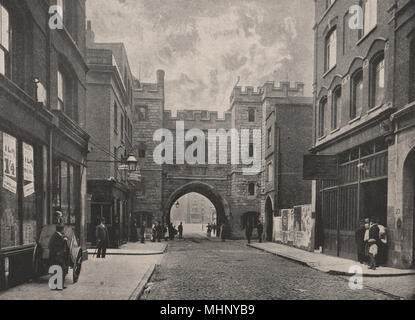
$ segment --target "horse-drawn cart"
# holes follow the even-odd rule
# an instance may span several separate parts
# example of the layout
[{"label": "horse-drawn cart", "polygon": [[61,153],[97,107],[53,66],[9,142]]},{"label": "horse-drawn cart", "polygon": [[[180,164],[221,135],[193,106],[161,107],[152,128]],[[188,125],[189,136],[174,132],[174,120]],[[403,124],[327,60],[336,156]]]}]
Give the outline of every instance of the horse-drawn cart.
[{"label": "horse-drawn cart", "polygon": [[[48,274],[51,265],[49,257],[50,253],[50,240],[56,231],[56,225],[48,225],[43,227],[33,253],[32,263],[33,277],[38,278]],[[65,226],[63,234],[65,238],[66,246],[65,244],[64,257],[65,262],[64,269],[64,275],[66,276],[70,267],[73,271],[73,282],[75,283],[78,281],[81,270],[83,257],[82,256],[82,250],[76,237],[72,227],[68,226]]]}]

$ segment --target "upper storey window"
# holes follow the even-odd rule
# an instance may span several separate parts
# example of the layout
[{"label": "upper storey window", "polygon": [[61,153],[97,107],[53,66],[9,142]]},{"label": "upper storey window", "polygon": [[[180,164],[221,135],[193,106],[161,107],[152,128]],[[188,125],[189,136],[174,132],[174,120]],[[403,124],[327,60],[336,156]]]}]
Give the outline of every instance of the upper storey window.
[{"label": "upper storey window", "polygon": [[361,115],[363,107],[363,70],[360,69],[360,70],[355,73],[352,79],[352,100],[350,116],[351,119],[354,119]]},{"label": "upper storey window", "polygon": [[327,109],[327,97],[325,97],[320,101],[319,108],[319,127],[318,125],[319,131],[319,137],[323,137],[325,135],[327,126],[327,114],[328,116]]},{"label": "upper storey window", "polygon": [[6,76],[10,76],[10,28],[9,13],[0,3],[0,61],[0,73]]},{"label": "upper storey window", "polygon": [[57,0],[56,3],[58,7],[59,7],[61,11],[59,12],[58,12],[61,16],[62,22],[64,22],[64,0]]},{"label": "upper storey window", "polygon": [[381,54],[374,60],[372,64],[371,85],[372,85],[371,90],[371,102],[370,107],[373,108],[380,106],[384,103],[385,93],[385,65],[384,56],[385,55]]},{"label": "upper storey window", "polygon": [[325,45],[325,71],[328,71],[335,67],[337,62],[337,31],[334,27],[334,29],[330,31],[326,38]]},{"label": "upper storey window", "polygon": [[377,24],[377,0],[365,0],[362,2],[362,6],[364,11],[364,17],[363,32],[360,32],[360,37],[361,37],[369,33]]}]

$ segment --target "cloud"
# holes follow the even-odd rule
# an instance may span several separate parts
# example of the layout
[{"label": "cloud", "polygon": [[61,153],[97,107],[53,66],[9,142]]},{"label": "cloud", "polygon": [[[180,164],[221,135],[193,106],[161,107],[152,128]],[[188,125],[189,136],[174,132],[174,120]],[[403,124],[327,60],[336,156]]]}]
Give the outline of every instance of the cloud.
[{"label": "cloud", "polygon": [[228,102],[231,91],[239,76],[243,85],[260,86],[267,80],[278,81],[282,80],[301,81],[306,83],[307,93],[311,95],[313,38],[312,30],[313,20],[309,13],[313,11],[313,1],[309,0],[123,0],[113,1],[87,0],[87,17],[92,21],[97,41],[109,41],[124,42],[128,52],[133,73],[138,77],[140,72],[142,81],[155,81],[155,71],[160,68],[166,70],[166,107],[172,109],[181,109],[186,108],[224,111],[229,107]]}]

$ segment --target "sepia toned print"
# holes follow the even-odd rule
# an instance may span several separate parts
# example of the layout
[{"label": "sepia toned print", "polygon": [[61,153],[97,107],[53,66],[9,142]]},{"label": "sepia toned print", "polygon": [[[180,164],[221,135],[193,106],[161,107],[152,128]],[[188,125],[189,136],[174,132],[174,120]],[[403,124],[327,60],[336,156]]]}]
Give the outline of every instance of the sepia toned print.
[{"label": "sepia toned print", "polygon": [[411,0],[75,0],[0,0],[0,300],[181,300],[182,305],[164,304],[159,311],[160,316],[179,315],[190,318],[202,315],[256,315],[256,304],[205,304],[202,309],[182,302],[192,300],[415,300],[415,76],[415,1]]}]

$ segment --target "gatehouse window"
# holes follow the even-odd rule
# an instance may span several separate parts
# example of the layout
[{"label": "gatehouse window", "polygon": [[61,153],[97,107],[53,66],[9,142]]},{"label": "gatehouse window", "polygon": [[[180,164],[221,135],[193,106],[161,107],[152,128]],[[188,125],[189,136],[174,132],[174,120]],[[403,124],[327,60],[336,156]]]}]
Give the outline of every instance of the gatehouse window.
[{"label": "gatehouse window", "polygon": [[256,110],[254,108],[250,108],[248,112],[249,114],[249,122],[255,122],[256,120]]},{"label": "gatehouse window", "polygon": [[255,192],[256,194],[255,190],[256,184],[253,182],[252,182],[248,184],[248,195],[251,196],[255,196]]},{"label": "gatehouse window", "polygon": [[148,115],[148,110],[147,106],[137,106],[136,108],[138,117],[138,121],[147,121]]}]

